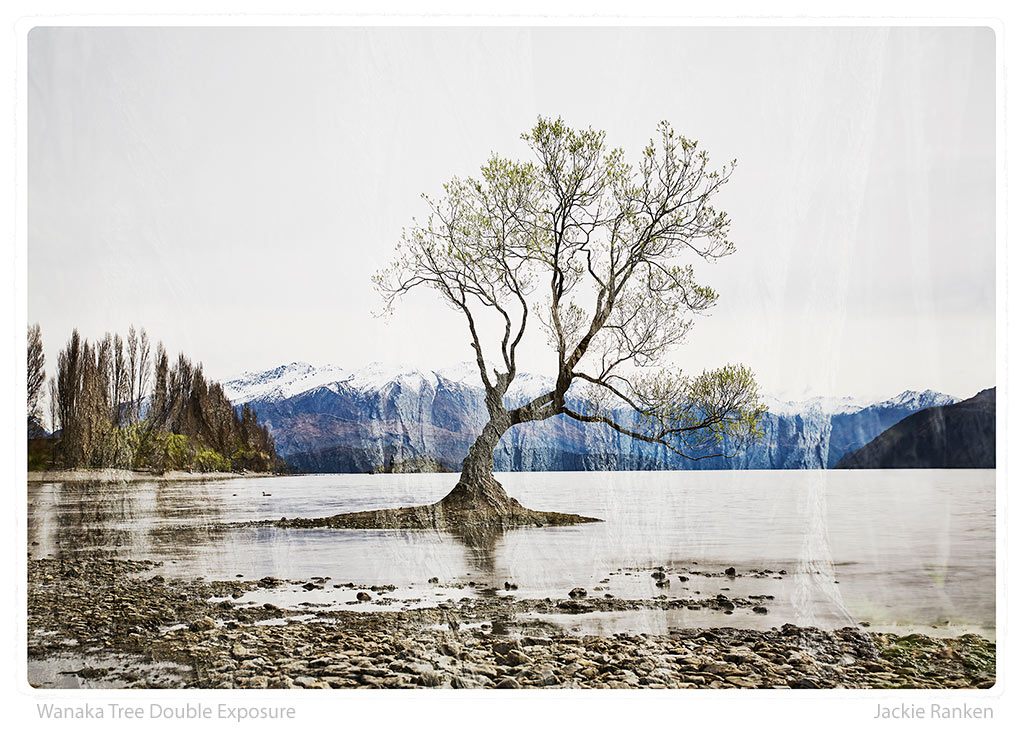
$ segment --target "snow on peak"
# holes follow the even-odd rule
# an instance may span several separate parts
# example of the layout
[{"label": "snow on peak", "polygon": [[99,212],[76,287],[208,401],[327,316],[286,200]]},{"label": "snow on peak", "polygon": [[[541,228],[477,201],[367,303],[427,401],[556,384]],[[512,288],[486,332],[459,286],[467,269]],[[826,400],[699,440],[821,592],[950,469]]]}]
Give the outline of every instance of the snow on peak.
[{"label": "snow on peak", "polygon": [[[435,371],[436,375],[451,382],[456,383],[470,385],[481,385],[481,379],[478,365],[476,361],[464,361]],[[493,364],[486,362],[485,365],[489,376],[493,374],[494,368]]]},{"label": "snow on peak", "polygon": [[229,400],[235,405],[258,401],[278,401],[299,395],[320,388],[327,387],[336,391],[344,387],[361,392],[380,391],[393,384],[412,390],[420,389],[424,383],[436,384],[437,376],[434,372],[425,372],[406,365],[373,362],[355,371],[329,364],[317,367],[301,362],[297,362],[261,372],[246,372],[222,384]]},{"label": "snow on peak", "polygon": [[[533,373],[519,373],[510,385],[505,397],[505,404],[516,407],[520,404],[528,402],[552,390],[555,385],[555,377]],[[572,395],[576,385],[573,384],[568,394]]]},{"label": "snow on peak", "polygon": [[354,389],[362,391],[380,390],[394,383],[410,389],[417,389],[425,382],[435,383],[436,379],[434,372],[424,372],[412,366],[379,362],[373,362],[354,372],[350,372],[348,376],[341,381]]},{"label": "snow on peak", "polygon": [[787,400],[772,396],[762,396],[762,401],[767,407],[769,412],[776,415],[788,416],[818,412],[823,415],[829,415],[852,414],[864,409],[866,402],[849,396],[835,398],[819,396],[815,396],[799,400]]},{"label": "snow on peak", "polygon": [[[531,400],[536,397],[554,388],[555,378],[537,373],[519,372],[513,381],[506,396],[506,402],[510,399],[514,401],[523,397]],[[434,371],[437,377],[456,383],[472,387],[481,387],[482,383],[478,364],[474,361],[466,361]],[[496,367],[492,362],[485,362],[488,378],[492,380]]]},{"label": "snow on peak", "polygon": [[295,362],[263,371],[248,371],[222,384],[226,395],[232,403],[246,403],[272,393],[280,387],[308,373],[315,368],[304,362]]},{"label": "snow on peak", "polygon": [[929,389],[924,391],[917,391],[907,390],[887,400],[879,402],[877,406],[890,408],[895,407],[911,410],[918,410],[930,407],[948,405],[960,401],[956,397]]},{"label": "snow on peak", "polygon": [[788,416],[818,412],[824,415],[835,415],[852,414],[868,408],[897,408],[913,411],[939,405],[946,405],[958,402],[958,398],[932,390],[919,391],[907,390],[887,400],[873,399],[860,399],[849,396],[834,398],[816,396],[798,400],[788,400],[771,396],[764,396],[762,400],[766,405],[769,412],[777,415]]},{"label": "snow on peak", "polygon": [[[347,389],[363,392],[381,392],[393,386],[409,391],[438,386],[442,380],[472,389],[481,389],[479,369],[476,361],[465,361],[437,370],[423,370],[409,365],[379,362],[372,362],[357,370],[345,369],[330,364],[316,367],[304,362],[295,362],[260,372],[247,372],[223,383],[226,396],[235,405],[258,401],[279,401],[325,387],[337,391]],[[959,402],[956,397],[930,390],[920,391],[907,390],[887,400],[865,400],[848,396],[836,398],[817,396],[791,400],[769,395],[761,397],[771,414],[783,416],[819,414],[825,416],[852,414],[870,407],[895,408],[914,411],[929,407]],[[553,388],[554,378],[543,374],[520,372],[506,395],[505,403],[510,406],[529,401]],[[493,377],[495,365],[487,363],[488,376]]]},{"label": "snow on peak", "polygon": [[295,362],[260,372],[247,372],[222,384],[229,401],[236,405],[261,400],[278,400],[297,395],[336,380],[348,374],[339,368],[332,365],[316,367],[304,362]]}]

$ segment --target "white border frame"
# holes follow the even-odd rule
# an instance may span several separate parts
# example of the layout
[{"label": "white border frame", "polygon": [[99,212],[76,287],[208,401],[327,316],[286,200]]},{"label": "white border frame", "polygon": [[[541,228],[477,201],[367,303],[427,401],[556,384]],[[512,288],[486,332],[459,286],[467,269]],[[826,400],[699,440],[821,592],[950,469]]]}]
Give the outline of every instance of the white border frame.
[{"label": "white border frame", "polygon": [[[524,14],[468,15],[478,8],[472,3],[447,2],[439,12],[424,14],[414,2],[394,3],[392,13],[350,11],[347,15],[327,14],[329,2],[304,3],[313,13],[297,15],[199,15],[215,3],[181,2],[177,14],[128,14],[154,2],[106,2],[103,15],[75,13],[75,2],[20,3],[14,13],[47,13],[14,20],[17,57],[11,79],[16,87],[16,108],[8,140],[16,140],[14,291],[11,341],[14,357],[2,369],[8,385],[24,385],[24,327],[27,311],[27,201],[26,72],[28,35],[33,28],[45,26],[482,26],[923,26],[987,26],[996,35],[997,202],[997,462],[997,685],[988,691],[615,691],[466,692],[452,691],[260,691],[38,691],[27,685],[25,601],[26,559],[24,431],[12,430],[9,461],[10,495],[15,505],[11,552],[4,555],[4,567],[17,592],[7,635],[13,678],[5,688],[15,700],[11,714],[26,725],[48,729],[56,723],[38,720],[35,703],[118,702],[142,705],[180,703],[294,705],[300,713],[293,725],[390,726],[398,723],[431,729],[485,726],[501,730],[567,722],[617,728],[648,724],[684,726],[782,725],[791,730],[805,724],[841,730],[861,729],[872,722],[876,705],[956,703],[995,707],[997,720],[981,724],[1005,726],[1022,707],[1010,694],[1012,685],[1019,691],[1019,666],[1008,664],[1023,653],[1007,618],[1011,591],[1008,573],[1010,541],[1019,552],[1021,542],[1011,534],[1008,519],[1009,445],[1017,446],[1024,437],[1009,422],[1009,399],[1021,408],[1008,382],[1010,359],[1019,365],[1019,346],[1009,341],[1010,306],[1019,307],[1019,294],[1011,305],[1010,273],[1019,274],[1020,254],[1007,251],[1011,215],[1007,147],[1008,120],[1022,122],[1019,101],[1008,94],[1007,67],[1021,73],[1020,53],[1007,45],[1010,6],[1002,3],[933,3],[928,10],[957,17],[807,16],[802,12],[821,12],[815,2],[773,2],[772,11],[795,15],[764,17],[761,3],[740,3],[748,16],[686,16],[660,4],[634,3],[636,13],[623,12],[621,4],[606,2],[552,13],[554,2],[519,3]],[[857,12],[898,13],[894,2],[845,3]],[[9,391],[11,426],[21,426],[21,392],[15,388]],[[261,9],[266,3],[219,2],[224,13]],[[940,722],[927,720],[889,723],[931,731]],[[86,729],[109,730],[111,719],[75,724]],[[181,726],[181,721],[146,721],[144,725],[161,729]]]}]

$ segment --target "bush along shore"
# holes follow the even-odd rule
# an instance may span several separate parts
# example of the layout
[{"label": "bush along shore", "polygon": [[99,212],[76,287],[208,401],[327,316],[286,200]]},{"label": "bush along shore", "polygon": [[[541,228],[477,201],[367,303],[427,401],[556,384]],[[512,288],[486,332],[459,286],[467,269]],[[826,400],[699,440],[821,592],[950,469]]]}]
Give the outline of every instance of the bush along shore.
[{"label": "bush along shore", "polygon": [[[588,598],[583,588],[567,590],[566,598],[534,600],[489,593],[401,611],[387,611],[394,586],[361,587],[324,578],[288,581],[278,579],[214,581],[162,578],[157,562],[85,558],[28,560],[28,672],[32,685],[55,685],[42,671],[58,669],[79,684],[147,688],[399,688],[422,687],[479,688],[987,688],[995,682],[995,644],[973,634],[947,639],[918,635],[879,634],[852,627],[831,631],[787,625],[765,631],[730,628],[670,630],[666,635],[575,636],[540,620],[545,612],[587,614],[604,610],[669,607],[687,600]],[[246,594],[288,585],[309,592],[331,586],[357,594],[352,604],[371,602],[381,610],[360,611],[301,602],[296,610],[238,601]],[[737,603],[765,604],[767,598],[751,601],[703,599],[704,608],[731,614]]]}]

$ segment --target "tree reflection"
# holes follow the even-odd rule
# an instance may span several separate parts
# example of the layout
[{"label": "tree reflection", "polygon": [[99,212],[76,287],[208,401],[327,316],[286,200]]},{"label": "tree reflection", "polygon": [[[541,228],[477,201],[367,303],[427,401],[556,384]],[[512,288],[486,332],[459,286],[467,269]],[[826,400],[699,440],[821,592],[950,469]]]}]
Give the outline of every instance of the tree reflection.
[{"label": "tree reflection", "polygon": [[496,567],[497,544],[504,537],[506,530],[500,526],[488,525],[464,525],[453,528],[448,528],[442,531],[464,546],[467,561],[474,569],[488,575],[492,575]]}]

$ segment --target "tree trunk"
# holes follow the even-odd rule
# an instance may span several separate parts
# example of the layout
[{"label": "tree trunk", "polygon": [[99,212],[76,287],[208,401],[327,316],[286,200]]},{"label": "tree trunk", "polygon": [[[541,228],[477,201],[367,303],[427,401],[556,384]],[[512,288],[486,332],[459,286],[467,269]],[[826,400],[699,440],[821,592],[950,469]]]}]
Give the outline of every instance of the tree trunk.
[{"label": "tree trunk", "polygon": [[347,513],[325,518],[288,520],[284,518],[274,524],[279,527],[389,528],[432,529],[449,531],[474,548],[494,548],[496,533],[508,528],[526,526],[567,525],[600,521],[594,518],[571,514],[527,509],[508,495],[493,475],[493,453],[502,436],[512,426],[512,417],[502,404],[502,398],[509,379],[505,376],[498,389],[488,390],[487,403],[490,418],[464,459],[460,480],[447,496],[434,504],[402,508]]},{"label": "tree trunk", "polygon": [[453,489],[440,503],[447,509],[492,512],[501,515],[515,515],[523,512],[523,508],[516,500],[509,498],[501,484],[493,477],[493,454],[498,443],[511,424],[508,412],[502,409],[493,412],[490,419],[470,449],[467,457],[464,461],[460,480]]}]

